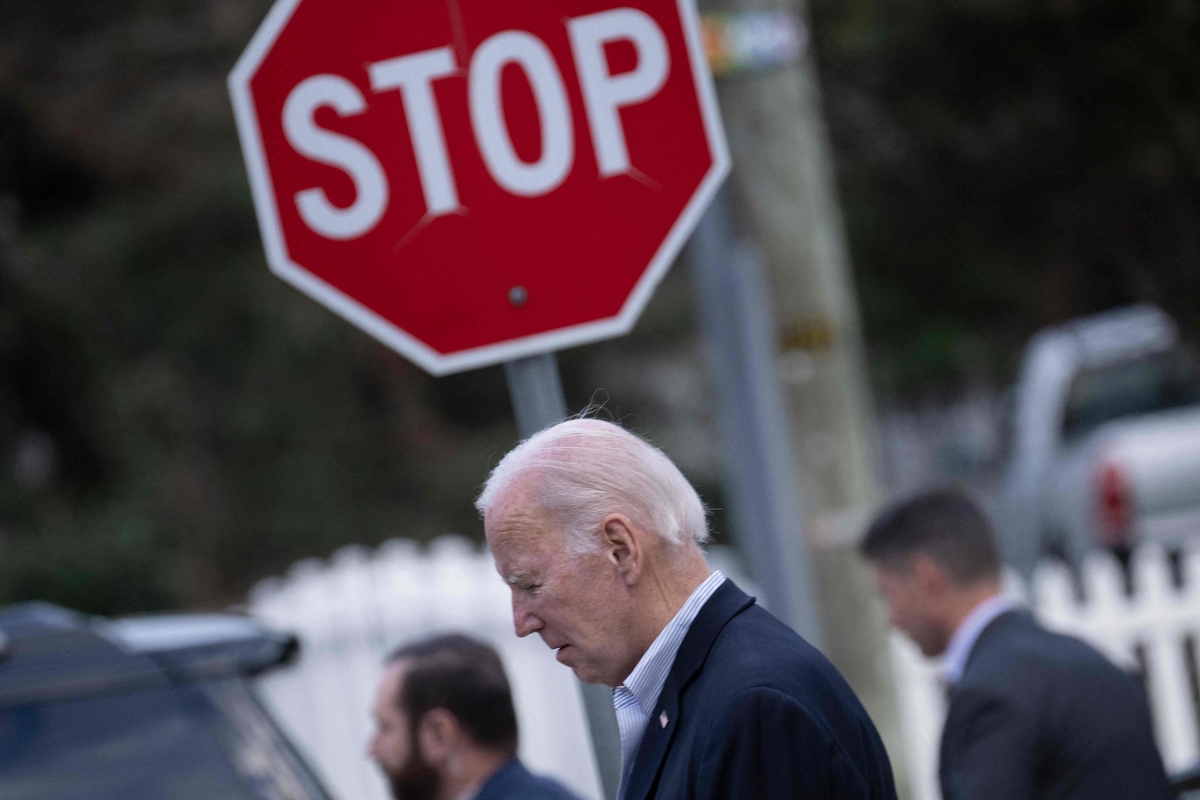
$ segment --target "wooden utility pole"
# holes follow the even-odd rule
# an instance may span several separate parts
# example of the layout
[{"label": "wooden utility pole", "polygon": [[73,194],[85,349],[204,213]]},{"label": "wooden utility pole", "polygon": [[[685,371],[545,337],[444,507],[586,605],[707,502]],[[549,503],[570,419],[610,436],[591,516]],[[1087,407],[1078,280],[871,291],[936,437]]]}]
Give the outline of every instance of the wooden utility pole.
[{"label": "wooden utility pole", "polygon": [[[798,479],[796,488],[805,516],[800,527],[805,531],[820,611],[824,650],[857,692],[877,724],[890,750],[899,788],[906,794],[895,693],[888,660],[886,619],[867,570],[855,551],[859,536],[879,502],[877,430],[866,373],[861,329],[837,196],[834,170],[812,48],[804,45],[793,64],[768,70],[752,69],[719,77],[718,94],[734,163],[729,186],[738,235],[753,242],[763,258],[776,331],[776,366]],[[758,10],[787,10],[798,19],[801,45],[807,42],[804,4],[782,0],[702,0],[702,11],[737,14]]]}]

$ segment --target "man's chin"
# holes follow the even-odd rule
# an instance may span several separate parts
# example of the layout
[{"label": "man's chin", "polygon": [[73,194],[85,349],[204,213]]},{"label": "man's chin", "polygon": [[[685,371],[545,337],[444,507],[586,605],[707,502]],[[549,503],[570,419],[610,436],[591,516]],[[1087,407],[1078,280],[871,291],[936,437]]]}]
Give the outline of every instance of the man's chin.
[{"label": "man's chin", "polygon": [[391,780],[389,782],[393,800],[435,800],[437,793],[436,781],[428,783],[414,783],[410,781],[399,781]]},{"label": "man's chin", "polygon": [[586,664],[580,663],[577,657],[579,653],[570,645],[565,645],[555,650],[555,658],[561,664],[568,667],[582,680],[587,680],[583,677],[588,671]]},{"label": "man's chin", "polygon": [[400,771],[393,773],[385,769],[384,774],[390,786],[392,797],[396,800],[433,800],[437,797],[438,785],[438,774],[424,762],[414,764],[411,760]]},{"label": "man's chin", "polygon": [[594,684],[603,683],[602,678],[586,663],[581,662],[578,658],[579,654],[572,645],[564,645],[556,650],[556,660],[572,669],[577,678],[583,683]]},{"label": "man's chin", "polygon": [[948,644],[943,638],[927,638],[923,640],[914,640],[922,654],[927,658],[938,658],[944,655],[947,649]]}]

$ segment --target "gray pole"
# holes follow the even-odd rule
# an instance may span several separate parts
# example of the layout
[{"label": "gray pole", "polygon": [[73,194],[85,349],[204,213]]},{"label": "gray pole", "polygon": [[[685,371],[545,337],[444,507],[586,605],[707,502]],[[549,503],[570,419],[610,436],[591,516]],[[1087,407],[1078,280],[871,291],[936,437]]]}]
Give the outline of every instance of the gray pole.
[{"label": "gray pole", "polygon": [[764,596],[764,605],[815,646],[821,647],[823,638],[809,561],[802,532],[804,509],[792,456],[788,423],[776,373],[775,329],[760,257],[745,244],[735,239],[729,217],[729,194],[723,189],[711,204],[686,248],[708,357],[712,369],[722,441],[723,464],[733,523],[750,560],[753,577]]},{"label": "gray pole", "polygon": [[[548,353],[507,362],[504,367],[520,437],[524,439],[549,426],[565,419],[567,411],[554,353]],[[606,800],[616,800],[621,767],[621,753],[619,736],[610,688],[600,685],[591,685],[580,682],[579,687],[588,723],[598,773]]]}]

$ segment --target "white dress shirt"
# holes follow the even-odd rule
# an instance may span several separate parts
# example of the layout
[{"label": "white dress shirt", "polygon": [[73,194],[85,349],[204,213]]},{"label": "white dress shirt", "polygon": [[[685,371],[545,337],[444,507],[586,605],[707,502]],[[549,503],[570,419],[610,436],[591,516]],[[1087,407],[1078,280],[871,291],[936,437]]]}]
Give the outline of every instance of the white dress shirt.
[{"label": "white dress shirt", "polygon": [[622,767],[619,798],[624,796],[636,754],[657,700],[673,665],[680,645],[699,611],[726,579],[720,571],[714,571],[691,595],[674,617],[659,634],[624,682],[613,690],[613,699],[621,741]]},{"label": "white dress shirt", "polygon": [[1012,598],[1002,595],[995,595],[978,604],[959,625],[952,637],[943,656],[941,675],[947,686],[954,686],[961,680],[971,653],[979,637],[987,626],[1002,614],[1014,609],[1017,604]]}]

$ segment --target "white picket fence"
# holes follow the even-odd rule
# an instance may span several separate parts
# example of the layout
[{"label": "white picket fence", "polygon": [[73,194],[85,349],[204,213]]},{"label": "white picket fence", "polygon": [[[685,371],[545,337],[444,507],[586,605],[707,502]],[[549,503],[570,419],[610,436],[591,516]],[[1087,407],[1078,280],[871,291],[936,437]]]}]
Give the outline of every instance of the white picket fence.
[{"label": "white picket fence", "polygon": [[335,800],[387,800],[386,784],[365,753],[372,727],[369,715],[385,654],[399,643],[429,632],[461,631],[493,643],[503,657],[513,691],[521,737],[520,755],[533,770],[554,776],[585,798],[597,799],[600,793],[580,698],[571,672],[555,661],[553,652],[536,637],[518,640],[513,631],[509,592],[495,571],[491,557],[460,537],[442,537],[425,550],[408,541],[392,540],[373,552],[357,546],[343,549],[327,562],[313,560],[297,563],[284,578],[264,580],[251,592],[248,611],[271,625],[298,634],[302,648],[297,664],[262,677],[259,692],[298,748],[320,774]]},{"label": "white picket fence", "polygon": [[[1126,595],[1121,569],[1113,558],[1098,553],[1087,560],[1082,571],[1083,602],[1079,602],[1071,574],[1059,562],[1040,564],[1027,588],[1014,576],[1007,576],[1007,592],[1028,605],[1043,626],[1084,639],[1126,670],[1143,675],[1151,704],[1158,744],[1167,768],[1172,771],[1191,766],[1200,759],[1200,713],[1196,698],[1196,644],[1200,637],[1200,550],[1182,554],[1182,586],[1175,587],[1168,555],[1158,547],[1147,547],[1136,552],[1133,563],[1133,593]],[[937,681],[937,664],[923,658],[910,642],[894,633],[891,644],[906,751],[902,754],[909,768],[913,800],[940,800],[937,778],[937,748],[945,712],[944,696]]]},{"label": "white picket fence", "polygon": [[[537,636],[518,640],[513,632],[508,591],[495,572],[490,556],[459,537],[442,537],[427,548],[397,539],[373,551],[354,546],[338,552],[330,561],[301,561],[284,577],[261,582],[250,595],[249,611],[276,627],[297,632],[304,648],[297,664],[261,679],[262,697],[295,742],[321,774],[336,800],[387,800],[386,786],[365,752],[371,729],[369,713],[385,653],[397,644],[425,633],[450,630],[470,633],[493,643],[504,658],[513,689],[521,731],[521,755],[532,769],[557,777],[586,799],[601,797],[578,691],[570,671],[560,666]],[[1166,554],[1148,546],[1134,557],[1134,594],[1125,595],[1118,565],[1108,557],[1093,557],[1082,572],[1086,603],[1077,603],[1070,575],[1061,565],[1043,564],[1032,579],[1032,591],[1010,576],[1008,591],[1031,607],[1045,626],[1082,637],[1126,669],[1145,672],[1160,748],[1168,768],[1174,771],[1200,760],[1200,718],[1194,698],[1196,641],[1200,640],[1200,550],[1183,556],[1183,588],[1174,588]],[[892,753],[893,760],[904,759],[911,785],[909,800],[939,800],[936,773],[937,746],[945,711],[935,663],[925,661],[908,641],[895,634],[890,643],[901,713],[903,753]],[[713,552],[709,559],[745,586],[735,564]]]}]

